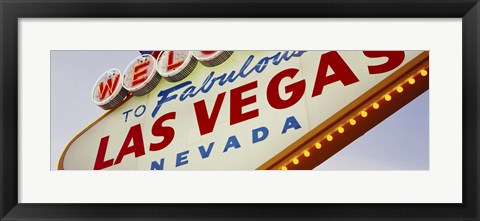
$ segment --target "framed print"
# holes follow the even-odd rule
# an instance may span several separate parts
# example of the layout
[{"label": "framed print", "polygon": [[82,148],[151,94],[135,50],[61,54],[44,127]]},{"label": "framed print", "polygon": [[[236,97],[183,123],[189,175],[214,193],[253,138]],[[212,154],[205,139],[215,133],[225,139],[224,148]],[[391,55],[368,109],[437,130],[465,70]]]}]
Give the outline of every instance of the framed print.
[{"label": "framed print", "polygon": [[266,2],[192,1],[13,1],[3,0],[1,4],[1,168],[1,220],[81,220],[126,219],[130,220],[205,219],[252,219],[345,220],[378,219],[402,220],[425,219],[479,220],[478,89],[479,18],[480,8],[478,1],[272,1]]}]

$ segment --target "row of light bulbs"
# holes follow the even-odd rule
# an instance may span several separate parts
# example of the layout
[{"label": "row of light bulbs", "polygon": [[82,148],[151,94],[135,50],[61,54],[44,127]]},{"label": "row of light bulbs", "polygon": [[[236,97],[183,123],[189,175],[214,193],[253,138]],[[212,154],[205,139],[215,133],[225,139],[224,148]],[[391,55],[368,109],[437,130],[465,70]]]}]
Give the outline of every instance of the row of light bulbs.
[{"label": "row of light bulbs", "polygon": [[345,132],[344,126],[347,124],[354,126],[357,122],[356,117],[357,119],[359,115],[361,118],[365,118],[369,115],[367,111],[369,108],[378,109],[380,108],[379,100],[392,101],[392,92],[396,91],[396,92],[400,94],[404,91],[404,85],[407,84],[413,85],[416,81],[415,80],[418,76],[425,77],[428,75],[428,67],[425,67],[411,76],[406,80],[384,95],[382,96],[374,102],[370,104],[364,109],[354,116],[349,119],[347,123],[342,124],[325,136],[324,139],[316,141],[313,145],[309,146],[298,155],[296,157],[292,158],[283,165],[277,169],[284,170],[288,170],[291,164],[297,165],[301,163],[299,158],[303,156],[303,157],[307,158],[311,156],[311,151],[320,150],[322,147],[322,142],[324,143],[325,140],[329,142],[333,141],[334,138],[332,134],[336,132],[341,134]]}]

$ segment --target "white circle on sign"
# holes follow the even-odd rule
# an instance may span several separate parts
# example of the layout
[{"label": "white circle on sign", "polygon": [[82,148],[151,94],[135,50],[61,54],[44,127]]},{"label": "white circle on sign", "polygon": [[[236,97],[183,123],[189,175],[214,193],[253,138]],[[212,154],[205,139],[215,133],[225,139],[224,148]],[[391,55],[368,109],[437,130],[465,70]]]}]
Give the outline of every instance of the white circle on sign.
[{"label": "white circle on sign", "polygon": [[216,58],[220,55],[221,55],[223,51],[194,51],[193,53],[196,59],[200,61],[210,61]]},{"label": "white circle on sign", "polygon": [[143,88],[152,80],[156,73],[155,66],[156,59],[151,55],[145,54],[135,58],[132,62],[129,63],[124,72],[124,78],[123,85],[127,90],[132,92],[140,90]]},{"label": "white circle on sign", "polygon": [[122,89],[123,87],[123,76],[119,69],[113,68],[103,73],[97,80],[93,88],[92,93],[92,98],[93,102],[97,105],[102,106],[110,102],[115,99]]},{"label": "white circle on sign", "polygon": [[[182,79],[186,77],[192,71],[196,64],[197,60],[193,56],[193,52],[189,51],[163,51],[157,60],[156,67],[157,72],[163,77],[170,81],[177,81]],[[175,76],[179,74],[181,76]]]},{"label": "white circle on sign", "polygon": [[233,53],[233,51],[195,51],[194,50],[193,55],[199,62],[205,66],[209,67],[213,67],[221,64],[227,60]]}]

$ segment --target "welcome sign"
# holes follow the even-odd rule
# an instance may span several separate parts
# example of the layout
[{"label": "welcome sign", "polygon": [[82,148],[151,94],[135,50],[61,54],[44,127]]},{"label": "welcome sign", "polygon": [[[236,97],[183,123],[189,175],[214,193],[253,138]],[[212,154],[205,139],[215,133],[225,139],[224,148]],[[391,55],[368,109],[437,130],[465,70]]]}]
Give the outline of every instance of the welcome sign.
[{"label": "welcome sign", "polygon": [[428,89],[428,52],[420,51],[162,51],[136,57],[122,72],[118,67],[105,71],[93,86],[92,99],[95,104],[109,111],[78,134],[67,146],[60,159],[58,168],[62,170],[205,170],[312,169],[329,158],[399,109]]}]

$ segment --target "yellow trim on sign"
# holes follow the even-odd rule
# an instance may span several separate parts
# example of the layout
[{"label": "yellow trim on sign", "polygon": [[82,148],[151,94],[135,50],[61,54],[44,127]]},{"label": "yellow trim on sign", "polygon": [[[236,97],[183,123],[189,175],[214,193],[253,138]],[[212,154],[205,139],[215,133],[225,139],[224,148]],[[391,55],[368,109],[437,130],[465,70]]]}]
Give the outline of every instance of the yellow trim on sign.
[{"label": "yellow trim on sign", "polygon": [[86,126],[83,130],[79,131],[77,135],[75,135],[67,145],[67,146],[64,147],[64,151],[62,153],[59,161],[57,164],[57,169],[60,170],[64,170],[64,166],[63,164],[66,153],[68,152],[69,148],[73,143],[76,139],[77,139],[82,135],[96,124],[106,117],[114,111],[121,106],[130,99],[133,96],[130,92],[125,99],[115,108],[111,109],[105,113],[101,115],[102,116],[95,120],[91,123],[92,124]]},{"label": "yellow trim on sign", "polygon": [[[397,96],[405,90],[410,91],[423,91],[428,90],[428,78],[418,79],[418,76],[428,77],[429,59],[429,52],[425,51],[401,67],[396,71],[378,84],[356,99],[334,115],[313,129],[266,162],[258,167],[257,170],[286,169],[292,170],[299,169],[312,169],[336,153],[328,147],[335,145],[342,150],[347,144],[342,137],[333,141],[333,134],[342,134],[339,129],[341,127],[353,126],[359,123],[357,131],[362,131],[363,128],[373,127],[371,122],[379,119],[379,115],[375,115],[382,112],[385,108],[386,113],[392,114],[388,110],[393,108],[397,108],[397,103],[401,103],[401,97],[393,99],[393,95]],[[292,164],[292,158],[296,158],[307,151],[312,153],[312,157],[299,158],[297,164]],[[316,145],[325,139],[329,142],[324,147],[320,145],[321,149]],[[421,82],[419,86],[416,86],[416,78]],[[368,111],[372,113],[372,120],[368,116]],[[412,93],[406,93],[405,96],[413,96]],[[357,134],[353,139],[362,136]],[[385,107],[380,108],[382,102]],[[318,155],[324,153],[329,155]],[[349,134],[346,130],[344,134]],[[397,110],[402,107],[400,105]],[[317,158],[322,157],[326,159]]]}]

